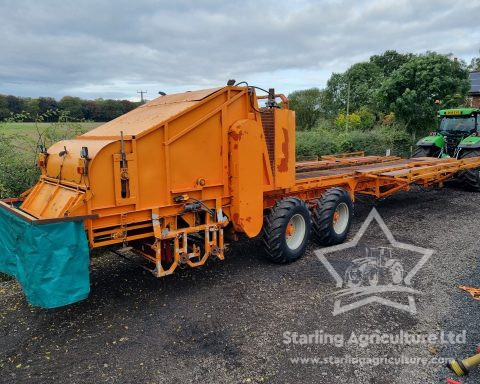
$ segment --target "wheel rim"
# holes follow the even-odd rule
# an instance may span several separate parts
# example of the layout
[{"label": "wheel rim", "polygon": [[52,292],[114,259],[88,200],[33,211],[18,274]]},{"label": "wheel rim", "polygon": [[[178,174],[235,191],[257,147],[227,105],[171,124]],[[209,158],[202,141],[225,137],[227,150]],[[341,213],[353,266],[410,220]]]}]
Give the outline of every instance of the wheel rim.
[{"label": "wheel rim", "polygon": [[287,225],[286,230],[286,243],[288,247],[292,250],[294,250],[300,247],[305,237],[306,229],[306,225],[304,217],[300,214],[294,214],[290,219]]},{"label": "wheel rim", "polygon": [[336,207],[334,214],[333,215],[333,227],[334,231],[338,234],[342,234],[346,229],[348,225],[349,219],[349,209],[346,203],[342,202]]}]

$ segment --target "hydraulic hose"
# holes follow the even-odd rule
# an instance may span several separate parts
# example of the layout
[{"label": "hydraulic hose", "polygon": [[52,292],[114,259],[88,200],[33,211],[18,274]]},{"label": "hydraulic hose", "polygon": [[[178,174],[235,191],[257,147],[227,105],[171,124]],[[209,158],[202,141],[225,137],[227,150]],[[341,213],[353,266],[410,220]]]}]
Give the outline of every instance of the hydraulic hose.
[{"label": "hydraulic hose", "polygon": [[468,375],[469,371],[476,366],[480,365],[480,353],[477,354],[462,360],[452,359],[446,366],[451,370],[458,376],[463,376]]}]

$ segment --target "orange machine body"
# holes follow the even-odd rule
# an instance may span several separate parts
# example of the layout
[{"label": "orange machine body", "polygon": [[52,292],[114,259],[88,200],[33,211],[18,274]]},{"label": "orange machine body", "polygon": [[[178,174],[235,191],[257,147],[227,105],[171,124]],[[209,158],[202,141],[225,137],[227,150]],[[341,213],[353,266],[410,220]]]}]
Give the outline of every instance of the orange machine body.
[{"label": "orange machine body", "polygon": [[[278,108],[264,111],[270,118],[266,140],[255,94],[245,87],[224,87],[161,97],[136,109],[77,138],[56,143],[48,151],[43,160],[42,176],[21,205],[21,210],[38,219],[50,219],[68,216],[97,215],[84,221],[91,247],[150,238],[155,239],[151,245],[154,251],[160,251],[159,241],[171,239],[178,244],[173,253],[179,255],[198,253],[185,244],[187,234],[199,231],[208,232],[206,248],[214,248],[214,253],[223,258],[223,228],[230,222],[236,232],[243,232],[252,237],[259,233],[263,224],[264,192],[293,187],[295,180],[295,119],[293,111]],[[185,206],[199,201],[214,214],[196,209],[186,211]],[[82,148],[86,148],[89,154],[81,156]],[[152,258],[157,262],[158,255],[152,254]]]},{"label": "orange machine body", "polygon": [[245,233],[249,237],[257,236],[262,228],[264,213],[280,199],[294,195],[308,202],[321,196],[328,187],[340,186],[352,194],[363,193],[381,197],[409,187],[413,183],[432,185],[454,175],[458,170],[480,166],[480,159],[418,159],[410,162],[393,157],[358,156],[350,158],[332,157],[313,162],[295,163],[295,115],[288,107],[288,102],[282,95],[282,107],[259,108],[256,94],[251,87],[229,86],[160,97],[77,138],[57,143],[41,155],[42,175],[39,181],[30,191],[20,207],[30,218],[40,220],[82,216],[91,248],[119,243],[132,245],[134,251],[155,264],[153,271],[157,276],[169,275],[179,265],[197,266],[203,264],[211,255],[223,259],[225,227],[230,237],[235,238],[235,232]]}]

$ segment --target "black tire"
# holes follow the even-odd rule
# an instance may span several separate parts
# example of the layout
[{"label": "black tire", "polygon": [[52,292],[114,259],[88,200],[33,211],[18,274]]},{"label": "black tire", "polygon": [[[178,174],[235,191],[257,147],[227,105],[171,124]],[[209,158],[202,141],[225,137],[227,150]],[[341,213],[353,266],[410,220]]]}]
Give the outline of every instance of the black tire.
[{"label": "black tire", "polygon": [[[347,191],[341,188],[335,187],[326,191],[322,198],[317,200],[317,205],[313,210],[312,220],[314,236],[318,243],[328,246],[343,243],[347,236],[351,226],[353,211],[353,203]],[[345,207],[349,210],[346,214],[347,223],[344,229],[340,231],[336,231],[334,216],[339,206]]]},{"label": "black tire", "polygon": [[[476,191],[480,191],[480,167],[475,169],[467,170],[459,172],[457,177],[467,188]],[[475,157],[480,157],[480,150],[476,149],[470,150],[461,149],[459,158],[461,159]]]},{"label": "black tire", "polygon": [[420,146],[415,149],[415,150],[412,156],[412,158],[426,157],[438,157],[440,153],[441,149],[435,146],[427,147]]},{"label": "black tire", "polygon": [[[263,243],[265,252],[265,257],[269,260],[276,263],[289,263],[295,261],[304,255],[311,233],[311,219],[310,212],[305,202],[300,199],[291,197],[292,198],[286,198],[278,202],[271,210],[269,214],[265,216],[262,232]],[[300,244],[293,249],[287,244],[287,227],[294,215],[296,219],[301,221],[300,217],[295,215],[299,215],[304,219],[304,234]]]}]

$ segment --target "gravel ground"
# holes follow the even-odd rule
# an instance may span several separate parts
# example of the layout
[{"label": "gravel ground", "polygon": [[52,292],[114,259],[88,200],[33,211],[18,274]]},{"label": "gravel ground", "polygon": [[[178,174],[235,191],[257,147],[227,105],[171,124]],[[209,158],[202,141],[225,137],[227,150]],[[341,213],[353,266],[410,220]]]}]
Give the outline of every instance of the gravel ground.
[{"label": "gravel ground", "polygon": [[[404,193],[379,201],[358,202],[350,238],[354,236],[374,205],[397,240],[436,250],[434,254],[413,279],[413,287],[423,294],[415,296],[417,314],[374,303],[336,316],[332,314],[336,288],[332,277],[314,253],[316,246],[311,244],[304,258],[288,266],[273,265],[261,259],[261,248],[258,241],[241,241],[232,248],[224,262],[212,260],[203,268],[181,270],[168,278],[156,279],[134,264],[110,254],[92,260],[92,293],[86,301],[71,306],[54,310],[37,309],[28,305],[15,282],[0,282],[0,383],[163,383],[186,382],[227,383],[445,383],[445,377],[452,377],[441,364],[298,364],[291,361],[298,357],[354,357],[371,358],[404,356],[429,359],[449,356],[464,357],[473,353],[480,338],[478,323],[479,303],[456,287],[460,284],[480,286],[480,274],[478,253],[480,218],[477,214],[480,203],[480,194],[465,192],[451,183],[446,189]],[[442,331],[458,333],[467,330],[466,343],[452,345],[401,345],[381,344],[337,346],[333,343],[285,344],[284,332],[312,333],[316,330],[339,335],[406,332],[412,334],[428,334]],[[480,368],[462,382],[466,384],[480,382]],[[380,242],[380,231],[374,225],[370,239]],[[336,266],[346,265],[340,254],[332,263]],[[412,265],[413,256],[404,265]]]}]

